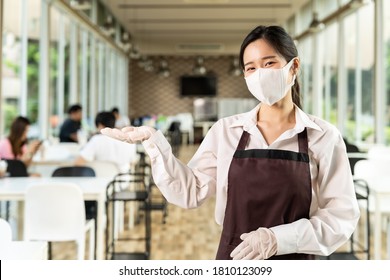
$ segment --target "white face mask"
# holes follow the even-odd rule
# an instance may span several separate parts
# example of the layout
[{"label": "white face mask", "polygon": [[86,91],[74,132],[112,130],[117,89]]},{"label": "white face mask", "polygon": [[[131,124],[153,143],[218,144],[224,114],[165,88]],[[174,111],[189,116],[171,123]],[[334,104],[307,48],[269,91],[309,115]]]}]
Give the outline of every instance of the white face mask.
[{"label": "white face mask", "polygon": [[259,68],[253,73],[249,76],[245,78],[247,86],[252,95],[260,101],[270,106],[274,104],[286,96],[287,93],[294,84],[295,80],[295,75],[294,75],[290,84],[287,84],[288,74],[292,65],[294,59],[293,59],[282,68],[278,69],[268,68]]}]

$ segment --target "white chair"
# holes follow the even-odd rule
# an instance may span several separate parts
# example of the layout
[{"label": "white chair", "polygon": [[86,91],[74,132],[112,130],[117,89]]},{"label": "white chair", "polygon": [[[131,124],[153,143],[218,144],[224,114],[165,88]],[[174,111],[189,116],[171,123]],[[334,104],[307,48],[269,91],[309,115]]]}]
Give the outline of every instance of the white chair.
[{"label": "white chair", "polygon": [[[369,184],[370,178],[374,178],[388,175],[390,170],[390,159],[379,158],[379,153],[377,159],[368,159],[360,160],[355,164],[354,169],[354,177],[358,179],[362,179],[367,181]],[[390,198],[382,198],[381,203],[381,211],[382,219],[385,219],[386,223],[385,231],[387,232],[387,254],[390,259]],[[369,195],[369,212],[372,213],[375,211],[375,202],[373,197]]]},{"label": "white chair", "polygon": [[371,147],[370,147],[367,153],[367,155],[368,159],[379,160],[385,160],[390,161],[390,146],[376,145]]},{"label": "white chair", "polygon": [[12,241],[12,232],[11,225],[4,219],[0,218],[0,248],[3,243],[10,242]]},{"label": "white chair", "polygon": [[89,244],[89,259],[94,259],[95,243],[95,220],[93,219],[86,221],[83,195],[80,187],[72,183],[62,183],[45,183],[32,185],[27,189],[25,199],[24,226],[24,239],[28,241],[36,240],[52,242],[71,241],[76,241],[77,247],[77,258],[80,260],[84,259],[85,251],[85,243],[86,231],[90,233]]},{"label": "white chair", "polygon": [[87,162],[85,165],[90,167],[93,168],[96,174],[96,177],[107,177],[114,178],[120,171],[118,167],[115,163],[107,161],[90,161],[92,162]]},{"label": "white chair", "polygon": [[[96,177],[109,177],[113,179],[116,175],[120,173],[120,171],[118,167],[115,163],[107,161],[93,161],[91,162],[87,162],[85,165],[90,167],[93,168],[96,174]],[[114,230],[116,239],[119,235],[119,231],[120,232],[124,230],[124,204],[122,203],[118,203],[116,204],[115,205],[115,211],[114,209],[117,219],[117,221],[115,221],[115,228]]]}]

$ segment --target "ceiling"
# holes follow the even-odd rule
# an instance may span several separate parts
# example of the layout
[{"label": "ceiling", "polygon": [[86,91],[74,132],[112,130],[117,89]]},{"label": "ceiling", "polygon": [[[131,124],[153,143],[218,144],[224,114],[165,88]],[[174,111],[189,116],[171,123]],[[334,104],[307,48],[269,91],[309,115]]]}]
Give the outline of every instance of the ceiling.
[{"label": "ceiling", "polygon": [[132,38],[141,53],[148,55],[212,55],[237,54],[241,43],[248,32],[258,25],[281,25],[304,4],[309,0],[163,0],[102,0],[101,2],[110,10],[126,30],[130,32]]}]

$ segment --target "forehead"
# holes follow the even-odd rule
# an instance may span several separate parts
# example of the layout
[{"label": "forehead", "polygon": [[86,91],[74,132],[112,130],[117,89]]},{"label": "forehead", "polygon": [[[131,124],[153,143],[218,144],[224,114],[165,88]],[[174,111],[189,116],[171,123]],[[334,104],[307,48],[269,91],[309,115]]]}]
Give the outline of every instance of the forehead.
[{"label": "forehead", "polygon": [[265,57],[271,56],[275,56],[279,58],[281,57],[278,53],[266,40],[262,39],[259,39],[252,42],[246,47],[244,51],[243,58],[244,64],[251,61]]}]

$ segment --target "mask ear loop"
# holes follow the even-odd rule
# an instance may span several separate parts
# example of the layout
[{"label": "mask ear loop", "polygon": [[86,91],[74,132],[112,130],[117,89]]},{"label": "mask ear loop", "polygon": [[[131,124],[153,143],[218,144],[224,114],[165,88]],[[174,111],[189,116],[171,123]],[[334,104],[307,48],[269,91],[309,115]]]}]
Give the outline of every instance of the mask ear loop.
[{"label": "mask ear loop", "polygon": [[[290,71],[294,65],[294,60],[298,57],[295,57],[293,58],[287,63],[285,67],[289,65],[290,64],[291,64],[288,70],[287,71],[287,76],[290,72]],[[293,69],[293,74],[291,82],[286,86],[288,87],[292,87],[294,85],[296,77],[296,75]]]},{"label": "mask ear loop", "polygon": [[[292,66],[293,74],[293,75],[297,76],[299,71],[298,66],[296,68],[293,61],[291,68]],[[294,61],[296,59],[300,59],[297,57],[295,57],[291,60]]]},{"label": "mask ear loop", "polygon": [[292,73],[293,71],[292,76],[293,74],[292,79],[292,80],[290,84],[289,85],[289,86],[293,86],[295,83],[295,81],[297,77],[299,70],[294,70],[296,69],[294,64],[294,60],[299,58],[297,57],[295,57],[291,59],[292,63],[291,68],[292,66]]}]

